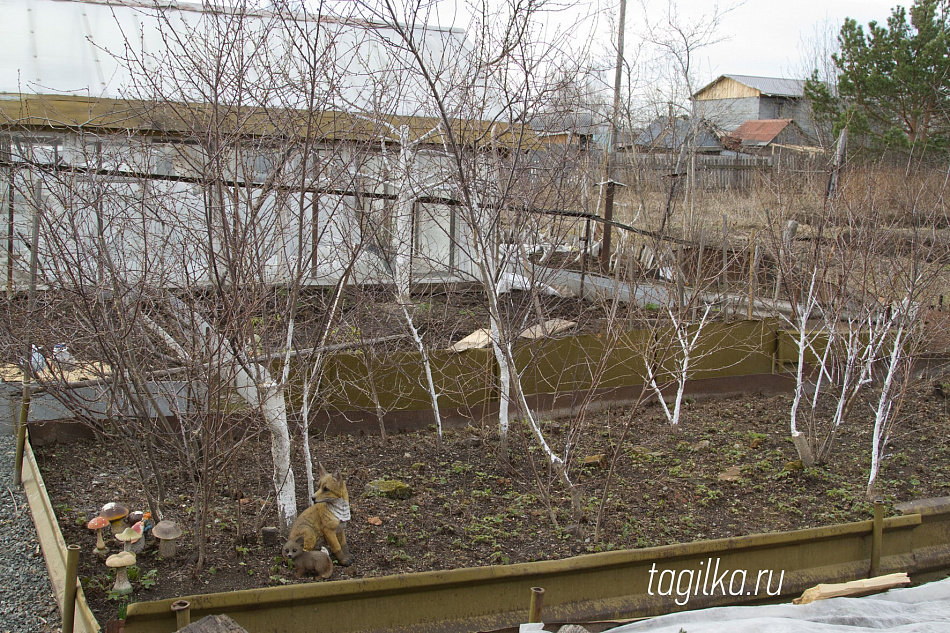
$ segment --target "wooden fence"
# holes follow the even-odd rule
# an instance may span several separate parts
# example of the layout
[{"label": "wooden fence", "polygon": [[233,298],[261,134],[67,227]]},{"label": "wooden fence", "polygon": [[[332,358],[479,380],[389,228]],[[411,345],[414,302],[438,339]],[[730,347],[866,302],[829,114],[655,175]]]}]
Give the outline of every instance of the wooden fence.
[{"label": "wooden fence", "polygon": [[[818,160],[799,153],[778,151],[769,156],[742,156],[696,155],[695,187],[702,189],[743,190],[752,188],[786,174],[810,174],[820,172]],[[635,173],[638,180],[650,188],[665,188],[669,186],[669,179],[675,177],[686,179],[689,172],[689,156],[685,157],[677,171],[677,155],[663,154],[639,154],[628,158],[627,168]]]}]

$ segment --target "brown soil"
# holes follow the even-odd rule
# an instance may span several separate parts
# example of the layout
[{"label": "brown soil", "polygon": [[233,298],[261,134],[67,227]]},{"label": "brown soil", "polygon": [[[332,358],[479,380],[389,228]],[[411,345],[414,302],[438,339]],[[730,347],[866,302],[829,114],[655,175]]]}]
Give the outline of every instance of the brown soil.
[{"label": "brown soil", "polygon": [[[636,412],[621,450],[606,505],[602,539],[594,543],[593,529],[607,471],[597,462],[581,467],[584,458],[611,453],[631,412],[615,408],[593,418],[573,459],[572,475],[585,511],[573,517],[568,494],[546,474],[540,454],[520,431],[513,431],[511,463],[500,463],[492,425],[449,431],[440,452],[432,431],[394,436],[383,446],[378,437],[312,436],[312,454],[330,468],[343,468],[354,508],[346,534],[356,561],[351,567],[335,567],[332,580],[562,558],[582,553],[796,529],[869,518],[870,507],[865,498],[870,443],[869,420],[853,420],[840,436],[831,463],[804,471],[792,463],[797,457],[787,433],[789,395],[756,396],[688,404],[679,433],[672,433],[654,404]],[[193,485],[181,480],[169,492],[165,513],[185,526],[187,537],[175,560],[158,560],[153,541],[139,557],[133,601],[300,582],[280,556],[280,545],[264,547],[258,540],[258,528],[276,523],[270,492],[270,450],[266,435],[246,444],[238,480],[215,485],[207,564],[195,577]],[[108,599],[111,578],[105,565],[92,554],[94,538],[83,526],[106,501],[119,500],[146,510],[141,485],[119,446],[103,442],[47,446],[36,452],[67,543],[83,544],[80,573],[87,597],[101,624],[116,617],[125,601]],[[950,443],[947,439],[948,403],[927,387],[913,393],[889,447],[880,485],[888,503],[950,494]],[[366,483],[384,477],[410,483],[413,495],[405,501],[365,495]],[[307,500],[304,470],[297,454],[297,493],[301,511]],[[562,441],[570,421],[545,422],[550,438]],[[560,527],[554,527],[542,490],[547,491]],[[738,478],[719,477],[731,467],[738,467]]]}]

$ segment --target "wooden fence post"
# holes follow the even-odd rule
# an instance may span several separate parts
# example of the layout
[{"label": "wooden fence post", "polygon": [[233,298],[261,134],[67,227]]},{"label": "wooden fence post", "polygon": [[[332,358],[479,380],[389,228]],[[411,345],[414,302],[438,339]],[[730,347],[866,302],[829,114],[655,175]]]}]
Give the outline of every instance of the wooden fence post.
[{"label": "wooden fence post", "polygon": [[723,213],[722,234],[722,266],[720,278],[721,284],[722,308],[722,314],[724,322],[729,322],[728,277],[728,215]]}]

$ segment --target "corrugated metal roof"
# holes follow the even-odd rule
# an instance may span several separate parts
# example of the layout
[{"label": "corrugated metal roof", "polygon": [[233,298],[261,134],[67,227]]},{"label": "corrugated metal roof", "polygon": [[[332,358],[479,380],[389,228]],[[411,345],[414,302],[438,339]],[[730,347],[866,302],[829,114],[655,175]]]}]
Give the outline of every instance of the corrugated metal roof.
[{"label": "corrugated metal roof", "polygon": [[[659,117],[650,123],[636,138],[634,144],[642,148],[653,150],[674,150],[679,148],[692,137],[692,124],[688,119],[678,118]],[[704,122],[700,122],[697,130],[698,134],[696,145],[697,151],[721,151],[722,146],[717,137]]]},{"label": "corrugated metal roof", "polygon": [[776,96],[803,97],[805,80],[728,74],[723,76],[758,90],[765,96]]},{"label": "corrugated metal roof", "polygon": [[741,141],[743,145],[767,145],[773,141],[776,137],[792,123],[792,119],[764,119],[762,120],[750,120],[740,125],[737,129],[730,133],[731,136]]},{"label": "corrugated metal roof", "polygon": [[581,134],[591,134],[596,132],[599,126],[595,121],[593,113],[562,110],[558,111],[540,113],[532,117],[528,122],[531,128],[544,133],[554,133],[571,132]]}]

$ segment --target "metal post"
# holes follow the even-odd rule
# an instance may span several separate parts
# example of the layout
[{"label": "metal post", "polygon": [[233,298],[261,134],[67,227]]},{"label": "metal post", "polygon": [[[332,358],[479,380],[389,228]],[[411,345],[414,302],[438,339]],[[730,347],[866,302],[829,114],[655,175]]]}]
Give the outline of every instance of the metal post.
[{"label": "metal post", "polygon": [[722,304],[722,315],[725,322],[729,321],[728,276],[728,218],[727,214],[723,214],[722,235],[722,267],[720,279],[721,284]]},{"label": "metal post", "polygon": [[582,251],[581,268],[580,291],[579,290],[580,299],[584,300],[584,289],[588,254],[590,251],[590,247],[592,238],[591,227],[591,219],[588,217],[585,223],[584,244],[584,250]]},{"label": "metal post", "polygon": [[540,587],[531,587],[531,594],[529,612],[529,623],[542,623],[541,616],[543,605],[544,589]]},{"label": "metal post", "polygon": [[880,565],[883,535],[883,525],[884,513],[883,498],[878,496],[874,502],[873,528],[872,532],[871,555],[871,559],[869,577],[874,577],[878,575],[880,570]]},{"label": "metal post", "polygon": [[62,609],[62,633],[73,633],[74,629],[74,624],[75,606],[77,590],[77,573],[80,545],[68,545],[66,555],[66,572],[64,590],[64,595]]},{"label": "metal post", "polygon": [[176,623],[177,629],[181,629],[190,624],[190,602],[183,600],[179,600],[171,604],[170,608],[176,614]]}]

